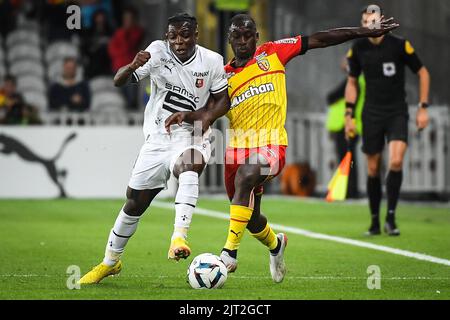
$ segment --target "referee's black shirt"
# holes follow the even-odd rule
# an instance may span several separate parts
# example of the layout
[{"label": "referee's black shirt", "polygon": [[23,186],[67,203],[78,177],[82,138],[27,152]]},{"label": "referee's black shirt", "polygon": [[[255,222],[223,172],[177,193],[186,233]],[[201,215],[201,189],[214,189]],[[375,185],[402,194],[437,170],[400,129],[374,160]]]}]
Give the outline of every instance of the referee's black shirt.
[{"label": "referee's black shirt", "polygon": [[379,45],[372,44],[368,38],[360,39],[354,42],[352,49],[350,49],[347,55],[349,66],[349,75],[356,78],[363,72],[366,82],[366,94],[364,110],[374,114],[382,113],[380,114],[403,112],[407,112],[406,94],[405,87],[405,64],[415,73],[419,71],[423,65],[416,53],[410,42],[392,34],[387,34]]}]

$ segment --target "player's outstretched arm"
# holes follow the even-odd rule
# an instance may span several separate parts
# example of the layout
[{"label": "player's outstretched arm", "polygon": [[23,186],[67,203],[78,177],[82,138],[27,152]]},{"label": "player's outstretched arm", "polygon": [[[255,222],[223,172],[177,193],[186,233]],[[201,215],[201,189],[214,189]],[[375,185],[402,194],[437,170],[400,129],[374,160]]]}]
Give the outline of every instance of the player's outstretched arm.
[{"label": "player's outstretched arm", "polygon": [[399,24],[395,22],[393,18],[390,18],[386,20],[383,17],[378,26],[374,26],[374,28],[356,27],[340,28],[317,32],[309,36],[308,45],[308,49],[322,48],[337,45],[356,38],[372,37],[374,38],[379,37],[399,27]]},{"label": "player's outstretched arm", "polygon": [[170,126],[174,124],[181,125],[183,121],[192,124],[197,121],[201,121],[202,123],[203,133],[215,122],[214,121],[223,116],[227,113],[230,107],[230,102],[227,89],[223,90],[223,91],[216,94],[211,94],[205,107],[195,111],[191,112],[178,112],[173,114],[165,120],[165,125],[166,131],[170,133]]},{"label": "player's outstretched arm", "polygon": [[135,70],[144,65],[151,57],[150,53],[142,50],[138,52],[133,60],[130,64],[124,66],[119,69],[114,77],[114,85],[118,87],[121,86],[125,85],[130,80],[131,76]]}]

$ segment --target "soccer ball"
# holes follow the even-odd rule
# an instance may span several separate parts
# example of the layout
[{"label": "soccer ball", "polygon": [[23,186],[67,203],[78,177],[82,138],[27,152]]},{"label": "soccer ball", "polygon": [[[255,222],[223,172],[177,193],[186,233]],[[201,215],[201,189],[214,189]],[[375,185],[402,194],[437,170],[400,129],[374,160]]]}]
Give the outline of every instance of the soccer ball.
[{"label": "soccer ball", "polygon": [[211,253],[204,253],[195,257],[188,267],[187,272],[187,282],[195,289],[216,289],[221,288],[224,284],[227,278],[227,269],[225,265],[219,257]]}]

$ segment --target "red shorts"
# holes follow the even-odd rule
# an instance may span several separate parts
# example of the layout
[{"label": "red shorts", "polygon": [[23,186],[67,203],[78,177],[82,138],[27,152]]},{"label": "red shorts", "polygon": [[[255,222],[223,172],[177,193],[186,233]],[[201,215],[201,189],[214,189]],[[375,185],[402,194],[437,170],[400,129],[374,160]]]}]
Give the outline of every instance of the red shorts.
[{"label": "red shorts", "polygon": [[[267,175],[269,180],[270,179],[278,175],[282,170],[285,164],[285,158],[286,146],[270,145],[254,148],[227,148],[225,156],[225,184],[227,193],[230,200],[233,198],[235,191],[235,178],[237,171],[242,164],[248,163],[247,159],[253,154],[257,153],[263,156],[268,162],[270,166],[267,172],[262,172],[261,175]],[[255,194],[260,194],[264,191],[262,184],[253,189]]]}]

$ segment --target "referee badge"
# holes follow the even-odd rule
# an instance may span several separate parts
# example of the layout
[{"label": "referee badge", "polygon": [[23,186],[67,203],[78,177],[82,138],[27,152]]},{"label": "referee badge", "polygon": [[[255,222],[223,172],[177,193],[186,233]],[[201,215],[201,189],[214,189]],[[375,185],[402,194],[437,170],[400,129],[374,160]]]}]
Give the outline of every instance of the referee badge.
[{"label": "referee badge", "polygon": [[197,88],[202,88],[204,84],[204,79],[197,78],[195,84]]},{"label": "referee badge", "polygon": [[386,77],[392,77],[396,75],[396,67],[395,63],[391,62],[387,62],[389,63],[383,63],[383,72]]}]

